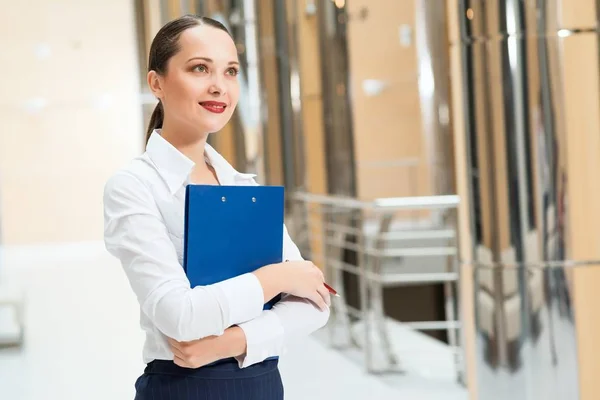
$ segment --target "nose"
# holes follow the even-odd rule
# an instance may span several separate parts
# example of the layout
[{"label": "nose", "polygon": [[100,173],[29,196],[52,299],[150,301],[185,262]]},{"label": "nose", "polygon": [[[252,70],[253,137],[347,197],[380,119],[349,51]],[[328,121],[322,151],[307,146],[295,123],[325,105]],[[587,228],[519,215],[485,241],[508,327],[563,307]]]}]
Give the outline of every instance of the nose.
[{"label": "nose", "polygon": [[225,94],[226,92],[225,85],[223,79],[217,75],[213,75],[213,78],[211,84],[209,88],[209,93],[215,96],[221,96]]}]

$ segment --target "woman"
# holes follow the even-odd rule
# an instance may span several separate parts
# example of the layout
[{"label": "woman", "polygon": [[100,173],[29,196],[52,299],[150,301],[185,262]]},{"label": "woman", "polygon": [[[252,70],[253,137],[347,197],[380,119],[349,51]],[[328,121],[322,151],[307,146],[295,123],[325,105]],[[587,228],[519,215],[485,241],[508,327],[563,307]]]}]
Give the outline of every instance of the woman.
[{"label": "woman", "polygon": [[[239,89],[237,78],[239,63],[235,44],[225,27],[218,22],[205,17],[185,16],[168,23],[158,32],[151,46],[149,60],[148,85],[159,101],[149,123],[146,152],[108,179],[104,194],[105,240],[107,249],[120,260],[140,304],[142,327],[146,334],[143,357],[148,366],[136,383],[136,399],[253,399],[268,400],[283,399],[283,389],[276,356],[283,354],[290,339],[311,333],[325,324],[329,315],[329,297],[320,269],[303,259],[284,227],[284,263],[265,266],[255,271],[213,285],[191,288],[182,266],[185,188],[187,184],[256,185],[252,175],[239,173],[206,142],[208,135],[223,128],[231,117],[238,101]],[[286,294],[270,311],[263,311],[263,305],[281,292]]]}]

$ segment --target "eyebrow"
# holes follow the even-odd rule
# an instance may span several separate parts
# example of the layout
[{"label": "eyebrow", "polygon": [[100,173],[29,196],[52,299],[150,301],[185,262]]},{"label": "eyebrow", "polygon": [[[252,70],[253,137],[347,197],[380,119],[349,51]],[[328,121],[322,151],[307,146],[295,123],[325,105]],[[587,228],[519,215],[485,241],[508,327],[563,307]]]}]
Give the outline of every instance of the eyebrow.
[{"label": "eyebrow", "polygon": [[[202,60],[209,63],[213,63],[215,62],[211,59],[206,57],[192,57],[186,62],[189,62],[195,60]],[[239,62],[237,61],[231,61],[227,64],[230,65],[239,65]]]}]

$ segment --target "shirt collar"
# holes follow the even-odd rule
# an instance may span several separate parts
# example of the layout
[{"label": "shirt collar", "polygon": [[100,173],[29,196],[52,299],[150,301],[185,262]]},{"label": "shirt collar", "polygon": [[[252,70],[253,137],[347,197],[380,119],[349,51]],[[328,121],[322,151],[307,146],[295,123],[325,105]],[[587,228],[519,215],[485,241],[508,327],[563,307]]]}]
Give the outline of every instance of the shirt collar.
[{"label": "shirt collar", "polygon": [[[189,183],[189,176],[195,165],[195,163],[177,149],[169,142],[160,135],[160,129],[155,129],[151,135],[146,146],[146,153],[157,168],[159,173],[168,185],[171,194],[175,194],[183,185]],[[235,185],[237,179],[248,179],[253,178],[257,175],[251,174],[240,173],[215,149],[207,143],[205,146],[205,155],[208,161],[214,168],[220,181],[221,185]]]}]

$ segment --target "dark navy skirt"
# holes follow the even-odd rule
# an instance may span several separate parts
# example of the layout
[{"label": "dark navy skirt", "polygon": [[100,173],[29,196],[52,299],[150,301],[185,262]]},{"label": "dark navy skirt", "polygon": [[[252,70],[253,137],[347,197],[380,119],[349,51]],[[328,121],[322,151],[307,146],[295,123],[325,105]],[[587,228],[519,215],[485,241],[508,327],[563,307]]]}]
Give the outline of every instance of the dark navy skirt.
[{"label": "dark navy skirt", "polygon": [[284,390],[278,367],[278,360],[273,358],[240,370],[236,360],[228,361],[195,369],[183,368],[178,366],[171,361],[157,360],[150,362],[146,367],[143,375],[139,377],[135,384],[136,392],[135,400],[258,400],[284,400]]}]

